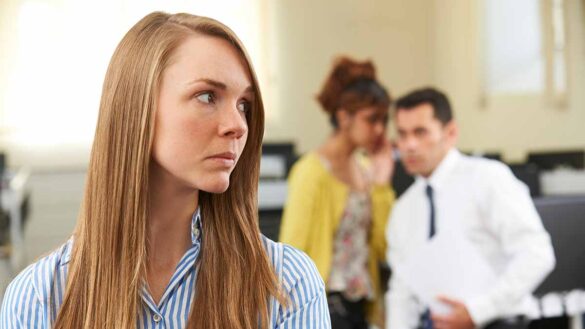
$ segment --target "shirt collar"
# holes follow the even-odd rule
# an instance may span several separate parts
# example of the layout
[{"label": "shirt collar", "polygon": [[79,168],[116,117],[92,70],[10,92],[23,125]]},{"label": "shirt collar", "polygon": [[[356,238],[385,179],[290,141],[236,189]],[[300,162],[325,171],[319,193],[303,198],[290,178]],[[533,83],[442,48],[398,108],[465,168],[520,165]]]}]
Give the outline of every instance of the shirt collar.
[{"label": "shirt collar", "polygon": [[63,247],[62,252],[62,256],[61,260],[60,265],[63,266],[69,263],[71,258],[72,247],[74,238],[73,235],[66,243]]},{"label": "shirt collar", "polygon": [[452,147],[447,153],[433,172],[430,177],[426,178],[419,176],[417,177],[417,181],[421,182],[425,185],[430,185],[434,190],[441,189],[443,185],[444,185],[448,175],[453,169],[458,161],[462,156],[460,152],[456,149]]},{"label": "shirt collar", "polygon": [[[200,207],[198,207],[192,216],[191,225],[191,240],[194,245],[200,243],[202,234],[201,216]],[[71,255],[73,242],[74,238],[72,237],[63,247],[61,265],[67,265],[70,261]]]},{"label": "shirt collar", "polygon": [[191,230],[191,239],[193,244],[195,244],[200,243],[202,234],[201,214],[200,207],[197,207],[197,208],[192,217]]}]

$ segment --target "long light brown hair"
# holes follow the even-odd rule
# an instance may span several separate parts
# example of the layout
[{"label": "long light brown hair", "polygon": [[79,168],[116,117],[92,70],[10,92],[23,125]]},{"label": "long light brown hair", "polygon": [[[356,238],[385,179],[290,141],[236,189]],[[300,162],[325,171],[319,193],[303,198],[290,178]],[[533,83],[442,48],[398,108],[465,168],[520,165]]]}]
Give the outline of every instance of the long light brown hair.
[{"label": "long light brown hair", "polygon": [[199,196],[204,236],[198,261],[198,275],[188,328],[232,328],[237,329],[267,327],[269,298],[273,296],[284,302],[275,273],[263,247],[257,222],[257,185],[259,174],[259,162],[264,123],[264,110],[256,76],[242,43],[230,29],[213,19],[185,14],[171,15],[155,11],[140,20],[124,37],[113,54],[104,82],[97,127],[89,167],[85,193],[74,237],[73,248],[64,300],[57,317],[55,327],[60,329],[83,328],[135,328],[139,310],[142,306],[140,292],[144,284],[148,254],[147,239],[149,192],[149,168],[154,131],[154,121],[161,77],[175,49],[188,37],[195,33],[217,37],[227,40],[238,50],[247,63],[255,93],[253,108],[247,115],[249,133],[245,148],[231,176],[230,186],[225,193],[213,194],[200,191]]}]

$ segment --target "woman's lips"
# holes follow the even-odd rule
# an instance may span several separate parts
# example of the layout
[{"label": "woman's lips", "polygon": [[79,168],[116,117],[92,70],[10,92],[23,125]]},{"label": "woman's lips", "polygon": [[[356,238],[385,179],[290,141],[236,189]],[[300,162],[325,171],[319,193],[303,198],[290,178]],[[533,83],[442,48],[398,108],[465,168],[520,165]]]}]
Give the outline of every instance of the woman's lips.
[{"label": "woman's lips", "polygon": [[231,166],[235,165],[236,157],[235,153],[231,152],[224,152],[222,153],[215,154],[213,155],[208,157],[207,159],[219,164],[227,166]]}]

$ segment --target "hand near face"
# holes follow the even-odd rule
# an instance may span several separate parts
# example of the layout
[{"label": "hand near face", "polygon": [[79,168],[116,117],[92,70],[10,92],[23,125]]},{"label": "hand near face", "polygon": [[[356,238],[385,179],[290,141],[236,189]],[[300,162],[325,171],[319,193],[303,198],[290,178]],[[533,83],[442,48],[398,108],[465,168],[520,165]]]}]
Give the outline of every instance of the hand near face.
[{"label": "hand near face", "polygon": [[372,171],[373,183],[377,185],[385,185],[390,183],[390,180],[394,171],[394,161],[392,151],[393,153],[392,145],[390,141],[384,137],[382,137],[377,145],[375,146],[373,150],[369,151],[369,155],[372,161]]},{"label": "hand near face", "polygon": [[442,302],[446,304],[451,307],[451,312],[446,315],[440,315],[433,313],[431,315],[432,320],[434,329],[471,329],[475,328],[473,321],[465,305],[461,302],[457,300],[446,297],[441,296],[437,298]]}]

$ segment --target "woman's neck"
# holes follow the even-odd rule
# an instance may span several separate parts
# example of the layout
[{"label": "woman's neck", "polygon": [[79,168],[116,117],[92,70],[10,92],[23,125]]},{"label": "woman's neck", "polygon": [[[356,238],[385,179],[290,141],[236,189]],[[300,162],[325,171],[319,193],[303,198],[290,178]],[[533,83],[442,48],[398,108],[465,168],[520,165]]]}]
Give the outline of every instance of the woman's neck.
[{"label": "woman's neck", "polygon": [[157,170],[155,174],[152,170],[149,183],[150,199],[148,236],[150,254],[149,255],[149,261],[156,262],[180,259],[192,243],[191,238],[191,223],[192,217],[198,206],[198,190],[191,188],[179,183],[177,179],[164,170]]},{"label": "woman's neck", "polygon": [[336,132],[329,137],[321,147],[319,151],[328,158],[329,161],[334,162],[348,162],[356,148],[347,135],[339,132]]},{"label": "woman's neck", "polygon": [[191,228],[192,216],[198,205],[198,190],[188,186],[159,166],[152,164],[149,177],[149,189],[150,197],[148,225],[148,254],[146,278],[149,291],[156,304],[160,301],[177,266],[183,256],[192,245],[191,234]]},{"label": "woman's neck", "polygon": [[350,140],[348,136],[342,133],[336,133],[329,137],[318,151],[318,153],[326,159],[329,166],[329,170],[333,176],[353,190],[363,191],[367,190],[367,181],[364,179],[363,174],[357,164],[352,158],[354,152],[356,148],[355,144]]}]

